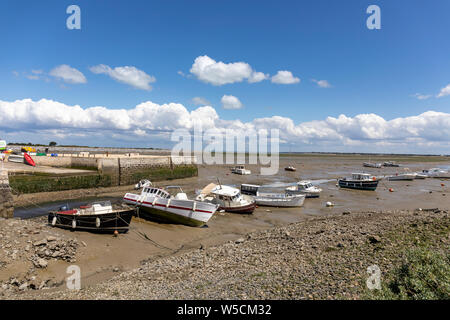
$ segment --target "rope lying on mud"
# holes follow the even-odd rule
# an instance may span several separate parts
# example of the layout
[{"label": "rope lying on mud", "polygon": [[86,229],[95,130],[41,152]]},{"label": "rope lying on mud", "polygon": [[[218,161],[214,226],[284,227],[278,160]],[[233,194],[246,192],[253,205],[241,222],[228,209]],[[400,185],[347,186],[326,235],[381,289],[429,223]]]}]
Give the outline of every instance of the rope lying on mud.
[{"label": "rope lying on mud", "polygon": [[[150,238],[147,234],[141,231],[137,228],[134,230],[130,228],[130,224],[127,223],[123,218],[119,216],[118,218],[125,222],[133,232],[134,232],[139,236],[145,240],[147,240],[151,242],[152,244],[161,249],[164,249],[169,250],[174,252],[178,252],[184,246],[182,246],[178,249],[173,249],[160,244],[154,240]],[[136,210],[138,219],[142,219],[139,216],[139,208],[138,206],[134,206]]]}]

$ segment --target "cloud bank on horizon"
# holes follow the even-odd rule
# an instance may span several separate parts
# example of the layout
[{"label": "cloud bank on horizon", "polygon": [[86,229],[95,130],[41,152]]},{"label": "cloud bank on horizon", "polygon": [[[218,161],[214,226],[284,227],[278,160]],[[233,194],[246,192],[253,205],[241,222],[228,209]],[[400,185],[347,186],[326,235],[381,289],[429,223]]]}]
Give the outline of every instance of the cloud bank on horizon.
[{"label": "cloud bank on horizon", "polygon": [[350,148],[354,147],[367,149],[376,148],[392,152],[397,151],[403,147],[415,152],[435,147],[446,148],[450,147],[450,113],[428,111],[418,115],[387,120],[373,113],[361,114],[351,117],[342,114],[337,117],[328,117],[322,120],[296,123],[290,118],[278,116],[256,118],[248,122],[221,119],[214,108],[210,106],[202,106],[190,112],[184,105],[177,103],[158,104],[148,101],[137,105],[131,109],[111,109],[100,106],[84,108],[78,105],[70,106],[56,101],[44,99],[37,101],[25,99],[10,102],[0,100],[0,118],[3,134],[30,133],[35,137],[49,133],[63,139],[69,136],[88,138],[96,136],[106,139],[115,139],[139,141],[149,141],[153,138],[165,140],[170,145],[170,134],[172,130],[181,129],[192,130],[196,124],[206,130],[224,133],[228,130],[238,135],[246,135],[250,132],[256,132],[260,130],[279,129],[281,142],[287,144],[314,147],[343,145]]}]

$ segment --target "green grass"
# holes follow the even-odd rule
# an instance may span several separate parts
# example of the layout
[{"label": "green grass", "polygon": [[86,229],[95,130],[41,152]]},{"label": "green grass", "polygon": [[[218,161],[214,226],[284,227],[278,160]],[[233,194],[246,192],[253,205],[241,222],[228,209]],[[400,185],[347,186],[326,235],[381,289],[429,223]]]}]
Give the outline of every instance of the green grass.
[{"label": "green grass", "polygon": [[423,300],[435,300],[450,299],[450,254],[441,252],[427,248],[426,247],[408,249],[400,265],[395,268],[386,276],[387,280],[384,281],[380,291],[374,290],[368,297],[372,299],[380,299]]},{"label": "green grass", "polygon": [[379,261],[387,256],[393,265],[381,267],[386,273],[382,275],[381,290],[367,290],[363,295],[366,299],[394,299],[409,300],[450,299],[450,251],[446,243],[450,230],[449,221],[445,219],[439,221],[437,217],[431,221],[424,221],[405,225],[385,234],[382,241],[373,251],[373,261]]}]

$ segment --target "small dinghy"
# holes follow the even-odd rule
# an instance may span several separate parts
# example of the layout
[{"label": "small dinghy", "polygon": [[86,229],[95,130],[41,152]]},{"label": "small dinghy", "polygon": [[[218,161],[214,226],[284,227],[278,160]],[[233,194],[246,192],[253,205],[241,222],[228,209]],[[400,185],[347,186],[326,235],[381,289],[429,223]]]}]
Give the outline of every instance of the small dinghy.
[{"label": "small dinghy", "polygon": [[289,171],[294,172],[297,170],[294,166],[290,165],[286,167],[285,166],[285,171]]},{"label": "small dinghy", "polygon": [[304,194],[296,194],[274,193],[259,193],[255,198],[256,204],[261,206],[282,207],[298,207],[302,206],[306,197]]},{"label": "small dinghy", "polygon": [[101,233],[113,233],[116,231],[120,233],[126,233],[129,229],[129,225],[136,209],[124,205],[114,210],[110,201],[106,201],[102,202],[95,202],[89,205],[83,206],[73,209],[62,207],[60,211],[50,212],[48,216],[48,222],[51,226],[75,230],[82,230]]}]

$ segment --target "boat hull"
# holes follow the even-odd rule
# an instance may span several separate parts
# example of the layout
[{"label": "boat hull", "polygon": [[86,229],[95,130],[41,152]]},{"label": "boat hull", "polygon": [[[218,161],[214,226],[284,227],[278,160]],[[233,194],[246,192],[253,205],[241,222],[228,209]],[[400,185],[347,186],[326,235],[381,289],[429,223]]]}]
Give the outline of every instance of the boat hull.
[{"label": "boat hull", "polygon": [[339,179],[338,182],[339,187],[344,188],[362,190],[375,191],[378,185],[379,181],[379,180],[366,181],[362,181],[348,180]]},{"label": "boat hull", "polygon": [[399,175],[397,176],[391,176],[387,178],[389,182],[390,181],[412,181],[416,178],[415,177],[414,175]]},{"label": "boat hull", "polygon": [[[54,212],[50,212],[48,216],[48,223],[55,227],[74,230],[81,230],[99,233],[112,233],[117,230],[120,233],[126,233],[129,229],[129,225],[136,209],[132,209],[122,210],[118,210],[111,213],[86,215],[81,215],[66,213]],[[97,217],[101,221],[97,228]],[[73,222],[75,219],[75,229],[73,226]],[[54,218],[56,218],[55,224],[53,223]]]},{"label": "boat hull", "polygon": [[305,195],[297,195],[299,196],[283,197],[258,196],[254,198],[257,205],[265,206],[278,207],[299,207],[303,205],[305,199]]},{"label": "boat hull", "polygon": [[319,198],[320,196],[320,192],[311,192],[295,190],[287,189],[285,190],[287,194],[298,195],[305,195],[306,198]]},{"label": "boat hull", "polygon": [[251,214],[252,214],[256,207],[256,202],[255,202],[250,203],[250,204],[242,206],[220,206],[219,208],[220,210],[224,210],[231,213]]},{"label": "boat hull", "polygon": [[153,196],[147,196],[142,200],[139,195],[127,193],[123,198],[126,203],[132,204],[138,207],[137,215],[145,219],[158,222],[180,224],[196,227],[200,227],[206,224],[216,211],[218,206],[212,204],[194,201],[190,200],[178,200],[170,199],[156,198]]}]

